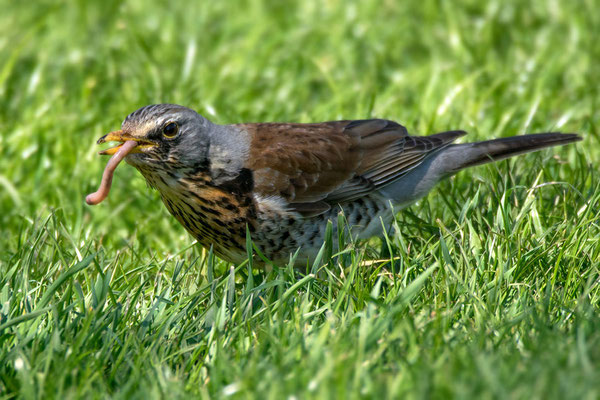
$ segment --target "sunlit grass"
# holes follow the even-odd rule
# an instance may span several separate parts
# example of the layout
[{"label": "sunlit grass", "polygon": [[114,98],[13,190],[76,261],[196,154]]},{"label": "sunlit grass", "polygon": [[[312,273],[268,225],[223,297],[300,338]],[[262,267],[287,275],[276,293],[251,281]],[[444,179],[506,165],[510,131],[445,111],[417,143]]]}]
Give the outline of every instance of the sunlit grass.
[{"label": "sunlit grass", "polygon": [[[597,100],[600,83],[597,6],[592,1],[389,2],[206,2],[202,4],[130,2],[14,2],[0,1],[0,322],[0,396],[9,397],[211,397],[300,398],[311,397],[432,398],[597,398],[600,394],[599,182],[596,161],[599,157]],[[105,160],[96,155],[95,139],[119,126],[124,116],[142,105],[159,102],[184,103],[218,123],[273,120],[311,121],[376,117],[396,119],[417,135],[450,129],[468,129],[470,140],[552,130],[582,133],[581,143],[466,171],[439,186],[429,197],[401,213],[384,243],[376,240],[324,250],[324,258],[305,276],[286,266],[267,272],[225,263],[198,247],[166,211],[136,171],[124,165],[118,169],[110,199],[94,209],[83,204],[84,195],[97,187]]]}]

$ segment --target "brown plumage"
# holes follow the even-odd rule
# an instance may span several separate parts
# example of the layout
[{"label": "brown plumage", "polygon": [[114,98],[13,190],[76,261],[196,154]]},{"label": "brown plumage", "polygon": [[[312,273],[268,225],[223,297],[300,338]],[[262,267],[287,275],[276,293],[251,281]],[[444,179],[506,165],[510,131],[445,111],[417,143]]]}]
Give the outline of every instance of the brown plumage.
[{"label": "brown plumage", "polygon": [[281,196],[289,203],[289,207],[314,216],[314,212],[328,210],[332,204],[347,202],[372,192],[408,172],[422,161],[425,156],[444,147],[466,132],[460,131],[445,132],[427,137],[410,137],[404,127],[390,120],[373,119],[349,121],[333,121],[314,124],[264,123],[234,125],[250,133],[250,154],[246,167],[253,171],[255,190],[263,195]]}]

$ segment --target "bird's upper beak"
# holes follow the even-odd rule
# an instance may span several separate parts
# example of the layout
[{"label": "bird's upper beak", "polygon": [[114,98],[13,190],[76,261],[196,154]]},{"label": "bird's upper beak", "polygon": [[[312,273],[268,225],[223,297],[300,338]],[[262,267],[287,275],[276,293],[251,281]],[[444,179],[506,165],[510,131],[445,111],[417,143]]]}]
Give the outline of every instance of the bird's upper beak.
[{"label": "bird's upper beak", "polygon": [[137,146],[130,151],[129,154],[142,153],[145,149],[156,146],[156,143],[146,139],[134,136],[126,132],[120,130],[118,131],[112,132],[105,135],[98,139],[97,144],[101,144],[106,142],[115,141],[121,142],[119,145],[103,150],[98,153],[101,155],[111,155],[115,154],[125,141],[134,141],[138,142],[138,146]]}]

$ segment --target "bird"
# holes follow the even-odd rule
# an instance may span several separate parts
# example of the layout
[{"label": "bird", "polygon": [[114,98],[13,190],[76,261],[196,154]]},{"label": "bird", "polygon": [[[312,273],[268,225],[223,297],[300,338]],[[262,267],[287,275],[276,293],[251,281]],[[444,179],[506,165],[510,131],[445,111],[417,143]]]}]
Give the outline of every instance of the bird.
[{"label": "bird", "polygon": [[[111,164],[109,176],[122,158],[140,172],[150,187],[156,189],[170,214],[205,248],[212,248],[215,254],[228,262],[240,263],[247,259],[247,233],[263,255],[274,265],[286,265],[294,253],[296,266],[305,266],[316,257],[323,244],[328,220],[336,230],[338,213],[343,212],[353,238],[364,239],[381,235],[383,226],[391,221],[395,212],[407,207],[426,195],[439,182],[467,168],[554,146],[567,144],[581,140],[579,134],[554,132],[522,135],[462,144],[454,143],[466,131],[454,130],[426,136],[413,136],[399,123],[384,119],[342,120],[316,123],[289,123],[275,122],[220,125],[212,122],[192,109],[177,104],[153,104],[141,108],[127,115],[119,130],[100,137],[98,144],[113,141],[121,143],[100,153],[120,158]],[[87,203],[94,204],[101,200],[90,195]]]}]

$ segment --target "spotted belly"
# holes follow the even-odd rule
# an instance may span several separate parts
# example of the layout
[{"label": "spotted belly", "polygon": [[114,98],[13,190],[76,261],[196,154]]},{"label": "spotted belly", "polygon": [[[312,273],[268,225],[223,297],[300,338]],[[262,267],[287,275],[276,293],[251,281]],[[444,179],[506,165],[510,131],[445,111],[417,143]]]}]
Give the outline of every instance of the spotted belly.
[{"label": "spotted belly", "polygon": [[300,266],[306,265],[307,260],[313,260],[323,245],[328,220],[332,222],[334,231],[333,240],[335,249],[337,246],[337,229],[338,213],[343,212],[346,220],[348,233],[355,238],[369,237],[377,234],[381,229],[380,217],[389,214],[386,203],[377,197],[365,197],[342,206],[336,205],[323,214],[308,218],[304,218],[299,214],[290,210],[286,202],[281,198],[256,195],[238,196],[217,187],[184,179],[170,180],[165,178],[157,179],[153,177],[152,186],[158,190],[167,209],[188,232],[205,248],[212,248],[219,257],[238,264],[247,258],[246,241],[246,232],[249,231],[253,242],[269,260],[279,265],[286,265],[291,255],[299,251],[296,263]]},{"label": "spotted belly", "polygon": [[334,206],[327,212],[311,218],[302,218],[297,215],[291,216],[285,213],[281,213],[275,216],[268,212],[258,213],[259,228],[251,234],[253,240],[270,260],[279,265],[288,263],[291,255],[298,251],[296,262],[297,266],[305,266],[307,261],[312,262],[320,250],[325,240],[327,224],[331,220],[333,231],[332,240],[334,249],[338,248],[338,214],[343,213],[346,223],[344,227],[346,235],[355,239],[362,239],[381,234],[382,224],[389,224],[392,214],[390,205],[376,197],[368,197],[340,206]]}]

